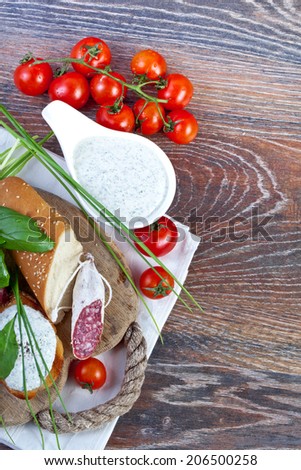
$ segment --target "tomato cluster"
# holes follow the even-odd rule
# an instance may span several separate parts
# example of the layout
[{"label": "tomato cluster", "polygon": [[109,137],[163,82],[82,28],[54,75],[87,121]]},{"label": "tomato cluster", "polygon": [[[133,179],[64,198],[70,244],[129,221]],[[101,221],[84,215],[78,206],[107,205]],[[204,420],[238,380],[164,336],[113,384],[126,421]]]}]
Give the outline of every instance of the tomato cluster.
[{"label": "tomato cluster", "polygon": [[[133,76],[132,82],[127,82],[124,76],[110,69],[111,55],[109,47],[103,40],[93,37],[86,37],[75,44],[71,51],[70,56],[63,59],[44,61],[31,55],[26,55],[14,72],[14,81],[17,88],[23,93],[33,96],[39,95],[47,91],[51,100],[62,100],[77,109],[84,108],[90,96],[99,107],[96,114],[96,121],[103,126],[113,129],[128,132],[135,131],[144,135],[151,135],[162,130],[169,139],[179,144],[187,144],[196,137],[198,130],[198,125],[194,116],[184,109],[191,100],[193,93],[193,85],[187,77],[178,73],[167,74],[167,64],[162,55],[153,50],[142,50],[133,56],[130,66]],[[124,103],[129,90],[135,92],[139,98],[132,107]],[[64,62],[65,66],[54,75],[49,62]],[[75,71],[67,71],[70,62]]]}]

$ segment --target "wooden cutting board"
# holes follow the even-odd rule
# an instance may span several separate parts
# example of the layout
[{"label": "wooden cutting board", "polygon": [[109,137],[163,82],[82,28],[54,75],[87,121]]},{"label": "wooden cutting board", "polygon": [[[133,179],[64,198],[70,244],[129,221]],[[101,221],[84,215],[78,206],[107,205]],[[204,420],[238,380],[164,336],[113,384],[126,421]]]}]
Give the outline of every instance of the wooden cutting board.
[{"label": "wooden cutting board", "polygon": [[[83,245],[85,252],[90,252],[94,257],[96,266],[99,271],[111,284],[113,296],[111,302],[106,309],[103,333],[101,341],[94,355],[113,348],[121,341],[129,325],[136,320],[138,309],[138,298],[133,288],[116,262],[103,243],[97,236],[79,209],[68,202],[50,193],[39,190],[40,195],[65,218],[73,228],[77,237]],[[9,394],[3,384],[0,384],[0,414],[3,418],[6,425],[23,424],[32,419],[25,400],[20,400]],[[59,389],[62,389],[67,379],[70,362],[74,359],[70,343],[71,317],[70,312],[57,327],[57,333],[63,342],[65,363],[61,374],[57,382]],[[49,407],[47,392],[41,391],[30,402],[35,413]],[[109,240],[101,229],[102,233],[118,257],[129,270],[128,266],[122,254],[115,244]],[[56,395],[52,387],[51,391],[52,399],[55,399]]]}]

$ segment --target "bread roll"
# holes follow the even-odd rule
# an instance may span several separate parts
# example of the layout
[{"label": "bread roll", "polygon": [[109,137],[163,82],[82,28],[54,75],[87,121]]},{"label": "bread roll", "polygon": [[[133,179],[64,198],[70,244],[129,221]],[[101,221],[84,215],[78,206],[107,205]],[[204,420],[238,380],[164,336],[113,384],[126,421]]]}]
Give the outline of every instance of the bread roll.
[{"label": "bread roll", "polygon": [[[36,358],[48,387],[52,387],[53,383],[51,379],[56,380],[59,375],[63,365],[63,346],[61,341],[56,335],[55,328],[41,310],[36,301],[26,294],[21,293],[21,299],[38,344],[51,375],[50,377],[44,365],[36,348]],[[39,391],[45,388],[42,380],[39,375],[28,339],[27,333],[22,322],[23,349],[24,353],[25,368],[26,386],[29,399],[33,398]],[[9,392],[18,398],[25,399],[25,395],[23,379],[23,371],[20,332],[18,317],[15,319],[14,328],[19,349],[19,353],[13,369],[9,375],[3,382]],[[0,330],[2,330],[5,326],[17,313],[16,300],[12,297],[8,303],[0,307]]]},{"label": "bread roll", "polygon": [[[64,310],[57,311],[56,306],[63,290],[76,268],[83,249],[82,245],[78,242],[70,225],[55,209],[50,207],[43,199],[29,184],[17,177],[9,177],[0,181],[0,205],[7,207],[35,219],[40,227],[55,243],[55,248],[49,252],[41,253],[36,253],[21,251],[13,251],[12,253],[15,261],[46,314],[53,323],[58,323],[63,318]],[[70,285],[58,306],[72,307],[72,286]]]}]

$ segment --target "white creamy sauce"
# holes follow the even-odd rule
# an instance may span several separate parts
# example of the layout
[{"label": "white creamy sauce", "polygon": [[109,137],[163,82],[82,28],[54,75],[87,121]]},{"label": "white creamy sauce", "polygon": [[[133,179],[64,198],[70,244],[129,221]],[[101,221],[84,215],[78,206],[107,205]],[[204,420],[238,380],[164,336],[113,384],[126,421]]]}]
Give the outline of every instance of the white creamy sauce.
[{"label": "white creamy sauce", "polygon": [[[45,361],[50,371],[55,357],[56,347],[56,339],[54,331],[48,320],[43,317],[41,313],[28,306],[24,306],[26,312],[30,323],[34,332],[37,342],[42,352]],[[4,328],[7,323],[15,317],[14,328],[17,342],[19,346],[18,356],[13,369],[5,381],[9,388],[16,390],[24,391],[23,382],[23,374],[22,357],[20,332],[16,304],[9,307],[0,314],[0,331]],[[31,349],[28,337],[22,321],[22,329],[23,345],[25,369],[26,383],[27,390],[33,390],[39,387],[43,383],[39,375]],[[34,348],[36,355],[37,361],[45,378],[48,373],[35,347]]]},{"label": "white creamy sauce", "polygon": [[139,142],[131,142],[122,138],[102,137],[84,138],[76,147],[73,156],[75,173],[78,180],[96,199],[117,216],[126,218],[128,222],[136,218],[146,218],[159,208],[166,197],[168,176],[163,164],[151,149]]}]

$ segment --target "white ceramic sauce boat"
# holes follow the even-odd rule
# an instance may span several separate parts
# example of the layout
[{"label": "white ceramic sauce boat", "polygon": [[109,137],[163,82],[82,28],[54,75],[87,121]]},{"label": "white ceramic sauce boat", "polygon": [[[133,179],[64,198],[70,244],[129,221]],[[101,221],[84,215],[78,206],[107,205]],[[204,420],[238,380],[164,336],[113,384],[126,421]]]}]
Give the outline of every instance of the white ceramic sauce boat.
[{"label": "white ceramic sauce boat", "polygon": [[[42,116],[54,132],[59,142],[66,161],[69,172],[74,179],[79,182],[74,165],[74,152],[76,147],[83,139],[96,137],[100,137],[124,139],[124,142],[131,142],[131,145],[142,145],[152,152],[152,158],[157,159],[161,162],[162,171],[166,182],[166,195],[158,207],[157,207],[148,214],[137,214],[137,219],[142,218],[145,222],[135,223],[135,227],[151,224],[161,216],[166,213],[172,202],[176,191],[176,179],[174,169],[167,155],[152,141],[140,135],[108,129],[91,120],[83,114],[62,101],[53,101],[44,108],[42,112]],[[80,200],[87,211],[94,217],[99,216],[94,209],[79,196]],[[124,222],[128,227],[133,228],[129,219],[126,214],[121,213]],[[147,196],[151,199],[153,195],[153,188],[150,186]],[[152,165],[152,159],[148,159],[148,165]],[[98,162],[101,166],[101,157]],[[119,188],[116,184],[116,192]],[[126,158],[123,163],[126,165]],[[115,212],[120,208],[116,207]],[[120,168],[121,173],[124,168]],[[120,152],[122,152],[122,146]]]}]

